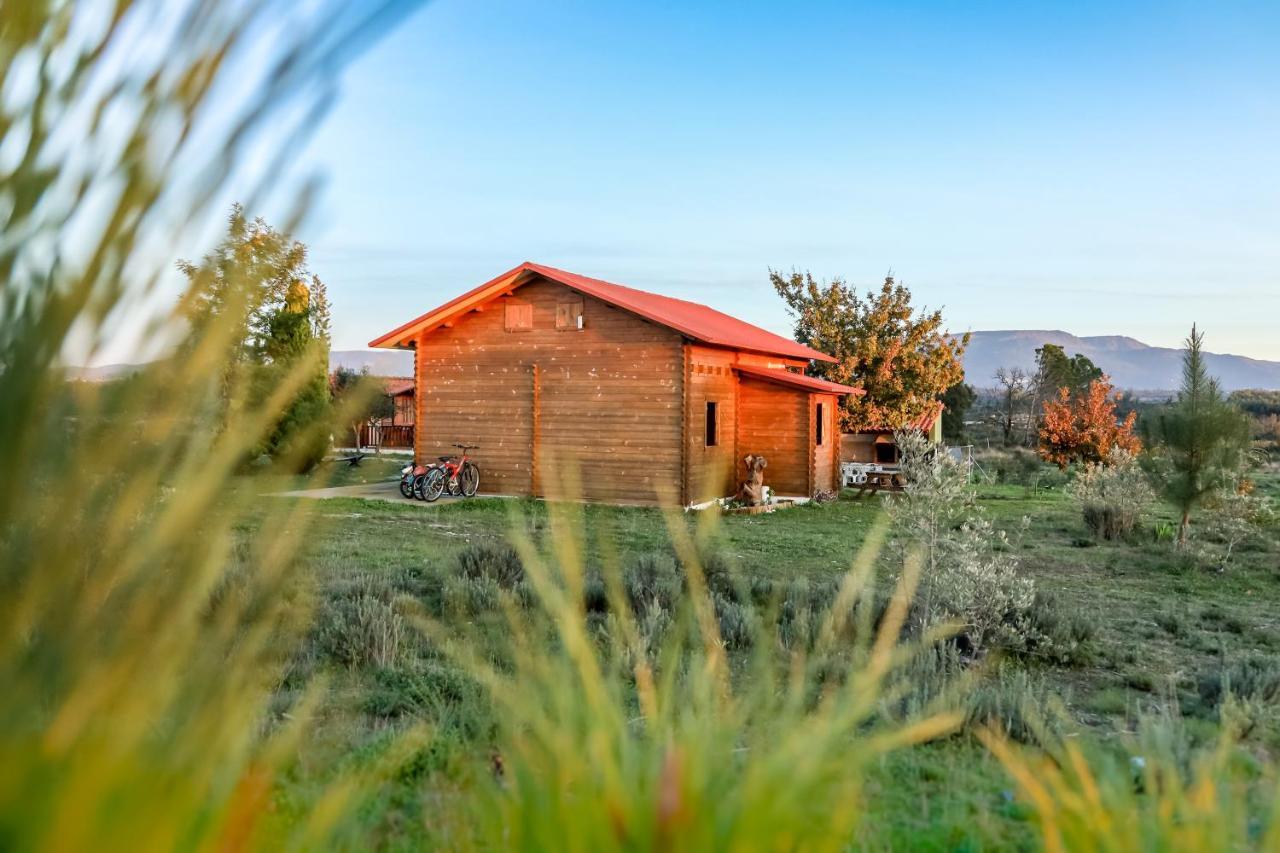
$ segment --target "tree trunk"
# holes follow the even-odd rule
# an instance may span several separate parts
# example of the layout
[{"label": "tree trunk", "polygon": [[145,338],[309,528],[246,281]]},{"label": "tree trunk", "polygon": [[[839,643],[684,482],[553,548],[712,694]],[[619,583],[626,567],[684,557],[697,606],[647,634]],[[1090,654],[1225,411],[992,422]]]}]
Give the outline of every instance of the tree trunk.
[{"label": "tree trunk", "polygon": [[1180,522],[1179,533],[1177,543],[1179,549],[1183,549],[1187,546],[1189,538],[1190,516],[1189,510],[1184,510]]},{"label": "tree trunk", "polygon": [[357,423],[352,425],[354,438],[354,446],[357,453],[361,448],[360,436],[361,428],[361,424]]}]

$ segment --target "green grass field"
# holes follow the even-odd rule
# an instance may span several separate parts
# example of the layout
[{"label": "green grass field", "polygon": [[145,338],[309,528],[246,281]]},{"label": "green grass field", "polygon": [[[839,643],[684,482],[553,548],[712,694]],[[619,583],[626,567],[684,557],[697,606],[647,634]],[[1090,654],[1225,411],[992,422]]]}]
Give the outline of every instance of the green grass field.
[{"label": "green grass field", "polygon": [[[1168,541],[1156,541],[1154,523],[1173,520],[1170,511],[1148,521],[1130,542],[1095,542],[1062,490],[1010,485],[979,485],[978,500],[996,526],[1012,531],[1029,517],[1029,530],[1013,539],[1025,571],[1069,613],[1093,627],[1085,653],[1069,664],[1025,658],[999,666],[1006,674],[1014,668],[1065,705],[1065,729],[1082,731],[1104,744],[1123,740],[1147,713],[1169,718],[1190,744],[1208,742],[1217,730],[1218,710],[1203,694],[1202,683],[1232,661],[1256,658],[1280,675],[1280,528],[1263,529],[1224,573],[1176,552]],[[409,722],[426,721],[435,729],[431,746],[389,785],[385,794],[363,817],[368,839],[392,847],[449,842],[449,799],[490,768],[492,713],[478,690],[419,639],[416,653],[384,665],[336,653],[314,634],[305,655],[280,693],[282,707],[319,670],[332,672],[321,719],[282,799],[302,802],[337,770],[374,758]],[[536,501],[485,499],[436,503],[333,499],[316,505],[320,522],[302,557],[319,601],[318,629],[356,589],[419,598],[462,631],[501,634],[501,619],[456,604],[457,555],[476,543],[502,541],[517,525],[540,544],[549,532],[548,506]],[[884,758],[872,774],[860,839],[870,848],[965,849],[1030,843],[1027,811],[1009,795],[1012,785],[995,760],[970,736],[963,734]],[[759,516],[724,516],[707,544],[745,580],[767,578],[778,584],[835,579],[847,570],[880,512],[879,499],[857,500],[847,493],[841,500]],[[585,506],[582,517],[588,565],[670,549],[667,525],[659,510]],[[334,485],[394,478],[399,460],[373,459],[356,469],[334,468]],[[1247,737],[1248,748],[1273,757],[1280,753],[1280,733],[1263,725]],[[1259,487],[1280,496],[1280,476],[1262,475]]]}]

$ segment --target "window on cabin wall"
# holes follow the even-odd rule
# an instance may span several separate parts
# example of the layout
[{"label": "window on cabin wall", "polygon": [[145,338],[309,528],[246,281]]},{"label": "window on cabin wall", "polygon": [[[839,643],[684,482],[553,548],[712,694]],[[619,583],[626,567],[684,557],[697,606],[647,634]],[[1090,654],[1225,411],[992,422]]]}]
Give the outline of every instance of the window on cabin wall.
[{"label": "window on cabin wall", "polygon": [[710,447],[718,446],[718,403],[707,401],[706,406],[705,429],[705,446]]},{"label": "window on cabin wall", "polygon": [[822,403],[816,403],[816,446],[823,446],[825,439],[825,405]]},{"label": "window on cabin wall", "polygon": [[556,314],[556,328],[560,330],[575,330],[583,328],[583,304],[581,300],[561,302],[557,305]]},{"label": "window on cabin wall", "polygon": [[504,307],[505,315],[505,327],[507,331],[524,331],[533,329],[533,307],[530,303],[513,300],[507,300]]}]

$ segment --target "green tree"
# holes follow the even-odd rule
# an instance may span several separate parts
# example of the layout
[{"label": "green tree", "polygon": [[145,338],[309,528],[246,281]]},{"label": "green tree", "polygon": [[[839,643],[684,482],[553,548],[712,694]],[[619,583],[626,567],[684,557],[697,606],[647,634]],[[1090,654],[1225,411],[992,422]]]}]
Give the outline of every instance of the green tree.
[{"label": "green tree", "polygon": [[959,443],[965,436],[964,420],[965,416],[976,400],[977,395],[973,387],[962,381],[954,384],[945,391],[941,398],[945,407],[942,432],[944,440],[951,444]]},{"label": "green tree", "polygon": [[914,311],[909,290],[889,275],[878,292],[868,292],[863,299],[839,277],[820,284],[808,272],[785,275],[770,269],[771,282],[795,319],[795,340],[836,357],[836,363],[815,363],[810,368],[813,374],[832,381],[864,387],[866,395],[846,397],[842,411],[842,429],[848,431],[871,425],[898,427],[926,412],[948,388],[963,379],[962,357],[970,336],[953,337],[944,330],[941,311]]},{"label": "green tree", "polygon": [[[195,346],[206,332],[226,323],[235,329],[238,346],[227,371],[248,377],[259,393],[225,398],[222,417],[226,418],[238,407],[256,407],[298,363],[312,364],[311,377],[280,413],[276,425],[258,449],[289,469],[306,470],[322,459],[328,445],[313,426],[330,418],[327,367],[329,352],[330,316],[325,285],[308,267],[306,246],[273,228],[261,218],[249,220],[238,203],[230,212],[226,237],[198,264],[179,260],[178,269],[187,277],[190,287],[183,309],[193,328],[190,346]],[[230,375],[225,385],[228,389],[236,385]]]},{"label": "green tree", "polygon": [[1184,548],[1188,541],[1192,511],[1207,498],[1234,480],[1245,464],[1249,447],[1249,422],[1243,412],[1225,399],[1216,380],[1207,374],[1202,352],[1203,335],[1193,326],[1184,351],[1182,384],[1175,401],[1146,419],[1149,463],[1164,496],[1180,511],[1179,546]]},{"label": "green tree", "polygon": [[394,401],[387,393],[382,379],[371,375],[367,367],[359,371],[340,366],[331,377],[331,385],[336,408],[342,413],[343,427],[351,430],[354,442],[353,447],[360,448],[360,435],[362,426],[393,416],[395,410]]},{"label": "green tree", "polygon": [[1062,388],[1067,388],[1069,395],[1074,398],[1086,391],[1092,382],[1103,378],[1103,371],[1086,356],[1079,353],[1067,357],[1063,346],[1047,343],[1035,350],[1037,370],[1035,380],[1041,401],[1056,397]]}]

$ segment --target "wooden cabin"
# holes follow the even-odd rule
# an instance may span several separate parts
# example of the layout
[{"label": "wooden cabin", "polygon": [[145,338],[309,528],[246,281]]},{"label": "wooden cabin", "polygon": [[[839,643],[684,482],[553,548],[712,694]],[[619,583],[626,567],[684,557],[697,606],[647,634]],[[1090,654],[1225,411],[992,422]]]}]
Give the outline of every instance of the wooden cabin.
[{"label": "wooden cabin", "polygon": [[942,423],[943,403],[937,402],[933,407],[911,422],[897,427],[882,425],[871,426],[851,433],[845,433],[841,438],[841,463],[871,463],[885,465],[897,465],[901,458],[893,434],[898,428],[923,432],[933,444],[940,444],[942,439]]},{"label": "wooden cabin", "polygon": [[417,381],[411,377],[388,377],[383,380],[384,392],[392,402],[392,413],[373,423],[364,424],[361,431],[361,446],[397,449],[414,447],[414,428],[416,416],[415,386]]},{"label": "wooden cabin", "polygon": [[742,457],[756,453],[768,459],[765,481],[778,495],[803,497],[837,487],[840,442],[836,409],[840,396],[862,390],[803,375],[811,361],[832,361],[832,357],[704,306],[527,262],[372,341],[371,346],[415,351],[416,457],[420,463],[455,453],[454,442],[480,445],[473,453],[481,472],[481,493],[549,497],[561,496],[565,470],[576,469],[580,483],[563,496],[608,503],[689,505],[734,494],[743,475]]}]

